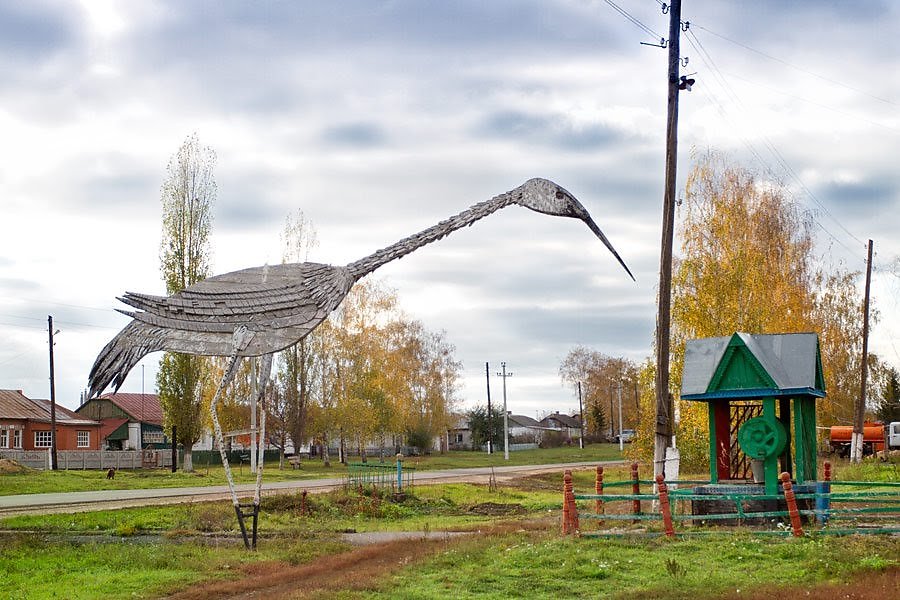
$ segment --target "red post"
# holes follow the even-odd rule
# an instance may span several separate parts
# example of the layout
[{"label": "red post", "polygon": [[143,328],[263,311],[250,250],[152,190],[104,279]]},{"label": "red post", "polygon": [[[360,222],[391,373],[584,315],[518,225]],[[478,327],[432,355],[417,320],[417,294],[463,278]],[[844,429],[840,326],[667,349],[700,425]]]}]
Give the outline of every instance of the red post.
[{"label": "red post", "polygon": [[830,462],[826,460],[824,463],[824,481],[830,482],[832,477],[832,471],[831,473],[832,466]]},{"label": "red post", "polygon": [[[640,484],[639,480],[638,463],[634,461],[631,466],[632,484],[632,494],[636,495],[640,494]],[[640,500],[636,499],[632,503],[632,511],[634,515],[641,515],[641,507]],[[639,522],[636,519],[634,523]]]},{"label": "red post", "polygon": [[662,474],[658,474],[656,477],[660,506],[666,537],[672,537],[675,535],[667,487]]},{"label": "red post", "polygon": [[[596,468],[595,491],[597,495],[603,495],[603,467],[599,465]],[[595,502],[595,514],[603,514],[604,510],[604,505],[602,499],[597,499]],[[598,522],[602,524],[602,521]]]},{"label": "red post", "polygon": [[572,478],[570,469],[564,472],[563,516],[562,521],[562,533],[565,535],[571,533],[571,514],[570,495],[572,492]]},{"label": "red post", "polygon": [[780,476],[783,486],[785,499],[790,517],[794,537],[803,537],[803,532],[800,517],[789,473],[783,471]]}]

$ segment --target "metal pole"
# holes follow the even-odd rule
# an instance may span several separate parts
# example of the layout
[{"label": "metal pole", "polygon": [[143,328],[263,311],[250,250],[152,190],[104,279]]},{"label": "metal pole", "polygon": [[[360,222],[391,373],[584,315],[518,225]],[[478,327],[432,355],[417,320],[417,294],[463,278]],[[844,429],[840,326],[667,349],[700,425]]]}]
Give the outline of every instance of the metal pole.
[{"label": "metal pole", "polygon": [[622,383],[620,380],[617,388],[618,402],[618,409],[619,431],[619,446],[620,452],[624,450],[623,432],[622,415]]},{"label": "metal pole", "polygon": [[867,368],[869,313],[870,287],[873,250],[873,242],[870,238],[868,242],[868,252],[863,317],[861,372],[860,393],[855,407],[854,420],[851,448],[851,462],[861,462],[863,451],[865,406],[866,402]]},{"label": "metal pole", "polygon": [[506,363],[501,361],[502,372],[497,374],[503,377],[503,397],[504,419],[504,460],[509,460],[509,450],[508,446],[509,438],[508,415],[507,405],[506,378],[514,374],[506,371]]},{"label": "metal pole", "polygon": [[662,474],[664,470],[666,448],[671,445],[672,426],[669,402],[669,358],[671,303],[672,253],[674,233],[675,194],[677,157],[677,134],[680,50],[680,30],[681,0],[671,0],[669,8],[670,20],[668,46],[668,115],[667,122],[665,188],[661,248],[659,288],[659,301],[656,336],[657,357],[655,390],[656,394],[656,413],[654,459],[654,474]]},{"label": "metal pole", "polygon": [[579,381],[577,385],[579,404],[579,418],[581,425],[581,433],[579,437],[579,446],[582,450],[584,447],[584,417],[583,413],[582,392],[581,382]]},{"label": "metal pole", "polygon": [[57,470],[58,466],[57,449],[56,408],[55,395],[55,378],[54,355],[54,333],[52,316],[48,316],[49,348],[50,398],[51,436],[51,470]]},{"label": "metal pole", "polygon": [[487,383],[487,433],[488,437],[487,446],[487,452],[489,455],[493,454],[492,439],[493,430],[492,425],[492,410],[490,390],[489,363],[485,361],[485,371]]}]

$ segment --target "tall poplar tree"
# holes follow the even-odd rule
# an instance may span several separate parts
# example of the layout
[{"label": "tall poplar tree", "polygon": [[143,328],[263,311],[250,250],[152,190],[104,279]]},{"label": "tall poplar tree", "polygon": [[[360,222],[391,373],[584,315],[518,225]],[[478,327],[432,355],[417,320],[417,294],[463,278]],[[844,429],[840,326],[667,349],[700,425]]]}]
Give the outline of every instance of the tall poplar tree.
[{"label": "tall poplar tree", "polygon": [[[212,224],[212,207],[215,201],[217,190],[213,172],[216,156],[211,148],[202,145],[194,133],[186,139],[168,164],[166,177],[161,190],[162,211],[161,272],[168,294],[173,294],[208,277],[210,257],[210,236]],[[162,360],[157,378],[157,385],[167,430],[174,426],[184,449],[183,471],[193,472],[191,448],[200,439],[203,423],[202,389],[204,381],[207,361],[204,357],[175,353],[166,353]]]},{"label": "tall poplar tree", "polygon": [[[315,373],[314,362],[321,359],[311,350],[312,340],[307,337],[279,353],[277,378],[280,395],[280,403],[272,407],[277,409],[274,420],[280,436],[281,451],[279,463],[283,469],[283,459],[286,440],[289,436],[297,453],[305,443],[308,430],[309,407]],[[295,214],[288,214],[281,236],[283,247],[282,263],[294,263],[307,261],[311,250],[318,244],[315,228],[299,209]]]}]

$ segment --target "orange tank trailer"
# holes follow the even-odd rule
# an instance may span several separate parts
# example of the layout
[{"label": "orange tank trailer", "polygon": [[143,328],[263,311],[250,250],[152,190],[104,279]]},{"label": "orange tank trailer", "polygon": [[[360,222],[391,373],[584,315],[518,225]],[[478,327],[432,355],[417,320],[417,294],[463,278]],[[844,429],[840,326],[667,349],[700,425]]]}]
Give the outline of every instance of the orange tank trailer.
[{"label": "orange tank trailer", "polygon": [[[863,455],[870,455],[880,451],[884,450],[884,425],[880,422],[864,422],[863,441]],[[850,455],[850,447],[852,436],[853,426],[831,426],[829,441],[832,450],[845,457]]]}]

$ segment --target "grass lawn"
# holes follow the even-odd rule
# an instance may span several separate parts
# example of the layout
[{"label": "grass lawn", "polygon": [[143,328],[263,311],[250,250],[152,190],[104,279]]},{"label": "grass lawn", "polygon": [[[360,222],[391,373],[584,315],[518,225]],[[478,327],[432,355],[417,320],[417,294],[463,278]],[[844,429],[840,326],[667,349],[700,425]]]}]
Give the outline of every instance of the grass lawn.
[{"label": "grass lawn", "polygon": [[[226,484],[223,467],[195,464],[195,473],[171,472],[165,469],[143,470],[119,470],[113,480],[106,479],[106,472],[97,470],[33,471],[0,473],[0,495],[120,489],[144,489],[219,485]],[[581,450],[578,446],[510,452],[510,461],[504,461],[502,452],[491,455],[481,452],[454,451],[446,453],[403,458],[404,465],[419,470],[430,470],[455,468],[571,462],[619,460],[621,455],[616,444],[592,444]],[[334,460],[328,468],[318,459],[304,460],[300,469],[278,469],[277,462],[266,463],[263,473],[264,482],[334,477],[342,477],[346,472],[346,467]],[[255,477],[246,465],[238,465],[232,467],[236,483],[255,483]],[[369,463],[378,463],[378,457],[369,457]],[[396,459],[390,456],[385,462],[393,464]],[[357,462],[359,457],[351,457],[351,461]]]},{"label": "grass lawn", "polygon": [[[418,486],[401,502],[384,494],[341,491],[307,496],[307,513],[302,513],[300,494],[264,497],[260,523],[261,539],[258,553],[245,552],[235,538],[236,523],[232,507],[226,502],[138,508],[72,514],[12,517],[0,521],[0,597],[21,600],[52,598],[87,599],[112,597],[157,598],[187,590],[210,590],[208,597],[219,597],[218,585],[240,585],[272,600],[298,597],[297,586],[316,577],[301,569],[315,567],[325,572],[327,592],[317,592],[319,598],[558,598],[562,597],[696,599],[745,594],[763,588],[776,590],[769,597],[781,597],[776,586],[809,586],[900,574],[900,538],[874,535],[845,537],[813,535],[802,538],[752,536],[748,529],[717,531],[705,536],[674,539],[637,537],[607,539],[564,537],[560,534],[560,477],[549,475],[519,478],[492,491],[483,485],[461,484]],[[421,539],[385,547],[382,564],[376,561],[379,546],[353,550],[341,539],[341,532],[388,531],[474,531],[478,534],[429,543]],[[893,465],[870,466],[867,474],[877,481],[893,477]],[[628,476],[626,468],[609,468],[610,480]],[[586,486],[591,481],[590,469],[577,473]]]},{"label": "grass lawn", "polygon": [[776,539],[754,537],[745,533],[728,533],[702,539],[671,540],[638,538],[609,540],[565,538],[554,532],[519,533],[468,540],[440,555],[386,578],[375,591],[343,596],[349,598],[427,599],[440,597],[463,598],[717,598],[727,593],[741,594],[776,583],[783,585],[807,585],[845,581],[858,572],[882,570],[900,565],[900,539],[879,537]]}]

